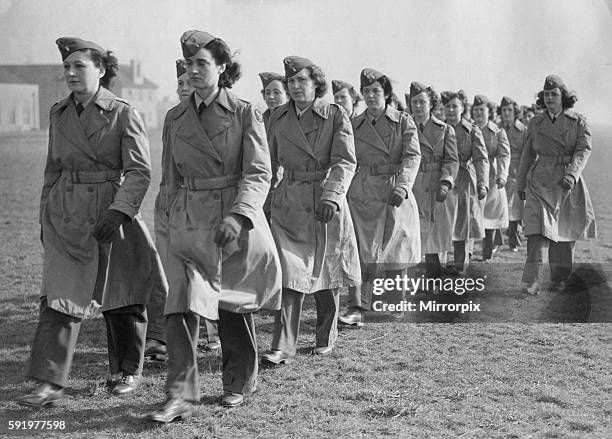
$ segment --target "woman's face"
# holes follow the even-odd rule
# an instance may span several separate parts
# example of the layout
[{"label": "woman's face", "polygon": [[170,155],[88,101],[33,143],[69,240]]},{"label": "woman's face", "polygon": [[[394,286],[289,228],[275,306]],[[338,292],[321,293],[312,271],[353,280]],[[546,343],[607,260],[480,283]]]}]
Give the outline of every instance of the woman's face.
[{"label": "woman's face", "polygon": [[92,60],[88,51],[81,50],[72,53],[63,61],[64,75],[68,87],[76,96],[90,96],[96,93],[99,87],[100,78],[104,77],[105,69],[101,66],[98,68]]},{"label": "woman's face", "polygon": [[410,99],[411,107],[413,114],[416,118],[422,119],[426,119],[429,117],[431,109],[431,104],[429,96],[427,92],[422,92],[417,95],[411,97]]},{"label": "woman's face", "polygon": [[547,109],[548,110],[553,113],[559,113],[562,109],[562,94],[560,88],[556,88],[549,90],[544,90],[543,94],[544,99],[544,103]]},{"label": "woman's face", "polygon": [[459,121],[464,110],[464,106],[460,99],[454,98],[449,101],[444,105],[447,123],[448,122],[452,124],[455,124]]},{"label": "woman's face", "polygon": [[292,99],[299,107],[304,108],[314,101],[316,97],[316,84],[311,78],[309,70],[305,68],[300,71],[295,75],[289,78],[287,82],[289,93]]},{"label": "woman's face", "polygon": [[288,98],[283,85],[280,80],[274,80],[269,83],[265,88],[263,92],[263,97],[268,109],[272,110],[278,106],[282,105],[287,102]]},{"label": "woman's face", "polygon": [[375,81],[375,82],[369,85],[362,88],[362,92],[366,105],[369,110],[378,111],[383,110],[385,107],[386,96],[385,96],[383,88],[379,81]]},{"label": "woman's face", "polygon": [[432,114],[438,119],[442,121],[446,120],[445,108],[443,104],[442,103],[438,103],[434,109],[433,108]]},{"label": "woman's face", "polygon": [[190,96],[193,90],[193,88],[190,84],[189,80],[189,76],[187,72],[184,72],[181,76],[177,78],[177,93],[180,100],[182,101]]},{"label": "woman's face", "polygon": [[515,116],[514,105],[513,106],[512,104],[501,107],[501,114],[502,122],[505,124],[513,124],[515,120]]},{"label": "woman's face", "polygon": [[218,66],[211,52],[205,48],[201,48],[193,56],[186,58],[185,63],[186,70],[189,76],[190,83],[193,88],[200,90],[213,89],[218,87],[219,77],[225,70],[226,65],[223,63]]},{"label": "woman's face", "polygon": [[349,116],[352,115],[354,108],[353,100],[348,88],[343,88],[334,94],[334,102],[344,108]]},{"label": "woman's face", "polygon": [[480,126],[484,125],[488,122],[489,114],[489,109],[486,103],[481,105],[475,106],[472,107],[472,113],[475,123]]},{"label": "woman's face", "polygon": [[535,114],[534,112],[530,110],[526,110],[524,113],[524,120],[526,124],[535,116]]}]

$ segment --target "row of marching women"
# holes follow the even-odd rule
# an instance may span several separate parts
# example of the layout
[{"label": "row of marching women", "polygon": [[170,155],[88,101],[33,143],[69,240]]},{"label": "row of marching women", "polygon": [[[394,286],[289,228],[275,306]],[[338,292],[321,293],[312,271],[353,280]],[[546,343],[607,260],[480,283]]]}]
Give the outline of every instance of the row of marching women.
[{"label": "row of marching women", "polygon": [[[110,369],[109,391],[118,396],[131,394],[141,382],[144,355],[167,356],[166,401],[146,418],[163,423],[188,417],[201,397],[197,353],[201,319],[207,327],[209,349],[221,346],[223,364],[221,405],[237,407],[256,389],[259,362],[254,313],[264,309],[277,310],[271,349],[261,357],[267,365],[282,365],[295,360],[303,302],[309,294],[315,297],[317,316],[313,355],[328,356],[336,346],[338,321],[359,326],[371,302],[374,278],[404,275],[424,258],[428,277],[442,276],[441,254],[453,245],[455,271],[463,272],[474,239],[484,238],[483,259],[490,259],[496,230],[508,223],[507,188],[514,185],[518,198],[526,200],[523,216],[528,252],[524,276],[529,292],[537,292],[542,282],[543,253],[548,248],[553,282],[564,283],[571,273],[574,242],[595,224],[582,172],[592,148],[585,118],[569,110],[576,100],[557,76],[547,77],[541,99],[546,111],[534,117],[526,133],[507,107],[516,108],[512,100],[502,100],[502,129],[490,121],[492,104],[485,96],[476,96],[472,107],[473,123],[466,118],[467,98],[462,91],[441,93],[445,121],[431,114],[441,114],[440,99],[431,87],[415,82],[411,84],[407,112],[400,111],[390,77],[370,67],[361,71],[359,92],[343,81],[331,81],[337,105],[322,100],[328,88],[323,69],[308,58],[289,56],[283,60],[284,74],[261,73],[262,95],[270,109],[263,114],[230,91],[241,75],[241,67],[224,41],[204,31],[186,31],[179,40],[184,59],[177,64],[179,104],[169,110],[164,121],[161,183],[155,206],[155,247],[138,212],[152,175],[148,139],[136,109],[107,90],[118,66],[116,57],[95,43],[77,38],[57,39],[70,95],[52,107],[48,150],[40,212],[44,265],[39,324],[33,341],[29,375],[37,386],[17,402],[30,407],[54,406],[63,398],[81,321],[100,308],[106,320]],[[339,317],[340,290],[349,290],[349,312]],[[352,109],[362,95],[367,109],[358,116]]]}]

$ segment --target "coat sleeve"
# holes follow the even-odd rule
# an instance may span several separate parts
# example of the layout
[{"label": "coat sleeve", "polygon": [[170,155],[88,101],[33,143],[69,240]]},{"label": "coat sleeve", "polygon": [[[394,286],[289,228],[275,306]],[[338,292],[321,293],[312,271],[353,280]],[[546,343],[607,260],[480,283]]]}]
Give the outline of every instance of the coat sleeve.
[{"label": "coat sleeve", "polygon": [[255,114],[255,111],[249,103],[244,109],[242,115],[243,120],[242,147],[242,174],[237,193],[229,213],[239,214],[249,219],[250,223],[246,227],[250,229],[255,223],[255,217],[262,209],[270,187],[271,175],[270,156],[263,119]]},{"label": "coat sleeve", "polygon": [[395,188],[403,188],[406,192],[406,198],[411,191],[418,172],[421,159],[421,155],[416,126],[412,118],[402,115],[400,119],[401,138],[402,144],[401,169],[396,180]]},{"label": "coat sleeve", "polygon": [[576,146],[570,163],[565,172],[574,177],[575,183],[579,180],[588,160],[592,150],[592,140],[589,125],[584,117],[580,117],[578,121]]},{"label": "coat sleeve", "polygon": [[442,169],[440,183],[444,181],[450,183],[451,187],[453,186],[459,169],[459,162],[456,137],[454,128],[449,125],[446,125],[444,131],[444,150],[442,164]]},{"label": "coat sleeve", "polygon": [[483,186],[488,188],[489,176],[489,165],[488,154],[482,133],[478,127],[473,126],[470,134],[471,140],[472,161],[475,167],[477,180],[477,186]]},{"label": "coat sleeve", "polygon": [[354,175],[356,168],[356,160],[353,131],[348,115],[334,105],[330,109],[330,115],[333,125],[333,132],[330,161],[330,172],[322,190],[321,200],[330,201],[335,203],[340,208],[342,207],[344,198]]},{"label": "coat sleeve", "polygon": [[50,117],[48,148],[48,152],[44,171],[43,184],[39,212],[39,223],[42,223],[42,214],[45,203],[46,204],[49,193],[52,187],[60,176],[61,171],[52,156],[52,148],[53,140],[52,136],[53,130],[52,131],[53,126],[52,117]]},{"label": "coat sleeve", "polygon": [[526,181],[527,173],[534,162],[537,154],[533,146],[533,133],[534,125],[532,120],[525,134],[525,138],[517,175],[517,191],[525,191],[527,182]]},{"label": "coat sleeve", "polygon": [[124,179],[109,208],[123,213],[132,218],[136,215],[151,181],[151,164],[148,138],[142,120],[133,107],[125,106],[119,115],[122,164]]},{"label": "coat sleeve", "polygon": [[497,166],[496,173],[497,178],[503,179],[505,183],[508,179],[509,168],[511,157],[511,153],[509,141],[505,130],[501,128],[497,136],[498,138],[496,161]]}]

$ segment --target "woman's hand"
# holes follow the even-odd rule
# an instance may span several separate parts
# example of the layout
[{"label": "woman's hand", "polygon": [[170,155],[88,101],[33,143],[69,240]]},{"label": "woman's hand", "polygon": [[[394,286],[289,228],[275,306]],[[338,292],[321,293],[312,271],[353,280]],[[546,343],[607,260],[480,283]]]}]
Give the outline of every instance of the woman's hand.
[{"label": "woman's hand", "polygon": [[334,202],[326,200],[321,200],[316,210],[316,218],[319,222],[323,223],[327,223],[331,221],[335,215],[338,209],[338,207]]},{"label": "woman's hand", "polygon": [[445,181],[440,184],[440,185],[436,194],[436,201],[441,203],[445,201],[447,197],[448,191],[450,188],[450,184]]},{"label": "woman's hand", "polygon": [[224,218],[218,226],[215,234],[214,241],[218,247],[224,247],[239,237],[243,227],[243,219],[240,215],[234,214],[230,214]]},{"label": "woman's hand", "polygon": [[400,187],[395,187],[392,192],[389,198],[388,204],[394,207],[399,207],[407,196],[407,194],[406,190]]},{"label": "woman's hand", "polygon": [[566,190],[571,190],[575,184],[575,181],[573,176],[569,174],[565,174],[559,183],[559,186]]},{"label": "woman's hand", "polygon": [[485,198],[486,198],[488,190],[487,189],[485,186],[478,186],[477,191],[478,196],[478,200],[482,200]]},{"label": "woman's hand", "polygon": [[119,211],[111,209],[107,209],[102,215],[95,226],[93,236],[99,243],[106,243],[111,241],[114,234],[123,222],[129,221],[129,217],[123,213]]}]

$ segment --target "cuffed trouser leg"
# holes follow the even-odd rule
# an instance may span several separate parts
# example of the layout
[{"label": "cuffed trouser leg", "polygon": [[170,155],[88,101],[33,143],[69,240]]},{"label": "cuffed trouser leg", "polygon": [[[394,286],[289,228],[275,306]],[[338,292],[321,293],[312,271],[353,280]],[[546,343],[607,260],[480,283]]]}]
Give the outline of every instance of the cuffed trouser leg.
[{"label": "cuffed trouser leg", "polygon": [[316,335],[316,347],[334,346],[338,334],[337,327],[337,323],[339,307],[339,289],[326,289],[314,292],[317,312]]},{"label": "cuffed trouser leg", "polygon": [[218,321],[205,318],[203,318],[205,327],[206,328],[207,340],[209,343],[219,341]]},{"label": "cuffed trouser leg", "polygon": [[144,360],[144,356],[147,328],[147,317],[145,306],[140,304],[136,304],[120,308],[107,311],[103,313],[107,328],[107,339],[110,370],[111,374],[123,373],[127,375],[138,375],[142,373]]},{"label": "cuffed trouser leg", "polygon": [[521,246],[522,243],[518,228],[519,228],[520,221],[516,220],[515,222],[514,220],[509,222],[508,234],[509,240],[509,246],[513,248]]},{"label": "cuffed trouser leg", "polygon": [[503,237],[502,230],[500,229],[494,229],[493,245],[496,246],[502,246],[503,244]]},{"label": "cuffed trouser leg", "polygon": [[438,278],[442,275],[442,271],[439,257],[437,253],[432,253],[430,254],[425,254],[426,276],[432,278]]},{"label": "cuffed trouser leg", "polygon": [[37,380],[54,384],[65,388],[73,357],[82,319],[53,310],[47,306],[47,297],[43,296],[40,302],[40,312],[39,321],[32,346],[30,365],[26,375]]},{"label": "cuffed trouser leg", "polygon": [[147,328],[146,339],[154,339],[165,344],[166,342],[165,325],[166,323],[164,313],[166,294],[163,290],[157,290],[152,292],[149,301],[146,306],[148,322]]},{"label": "cuffed trouser leg", "polygon": [[575,241],[567,242],[558,242],[550,241],[548,252],[549,256],[549,261],[551,273],[551,282],[557,282],[566,281],[571,274],[573,267],[573,262]]},{"label": "cuffed trouser leg", "polygon": [[455,267],[458,271],[463,271],[465,265],[466,259],[466,245],[465,241],[453,241],[454,259],[453,263]]},{"label": "cuffed trouser leg", "polygon": [[523,272],[522,281],[529,284],[534,282],[543,283],[543,264],[544,258],[549,246],[550,240],[542,235],[529,235],[527,238],[527,257]]},{"label": "cuffed trouser leg", "polygon": [[223,386],[224,390],[242,394],[250,394],[255,387],[258,370],[257,348],[254,318],[252,313],[239,314],[219,309],[219,319],[218,323],[219,335],[222,347],[223,369]]},{"label": "cuffed trouser leg", "polygon": [[168,369],[166,385],[166,392],[170,398],[181,398],[187,401],[197,402],[200,398],[199,376],[197,366],[197,347],[199,332],[199,315],[192,313],[175,313],[166,316],[166,325],[168,360]]},{"label": "cuffed trouser leg", "polygon": [[483,239],[483,243],[482,256],[483,260],[488,260],[492,258],[493,240],[495,229],[485,229],[485,236]]},{"label": "cuffed trouser leg", "polygon": [[359,308],[363,310],[370,310],[372,301],[373,282],[375,277],[373,271],[362,267],[361,273],[362,281],[361,285],[354,286],[348,288],[348,306],[354,308]]},{"label": "cuffed trouser leg", "polygon": [[280,313],[280,317],[275,325],[274,337],[272,343],[272,350],[281,350],[291,357],[295,356],[297,348],[297,341],[299,334],[299,328],[302,306],[306,294],[287,288],[283,288],[282,293],[282,303]]}]

